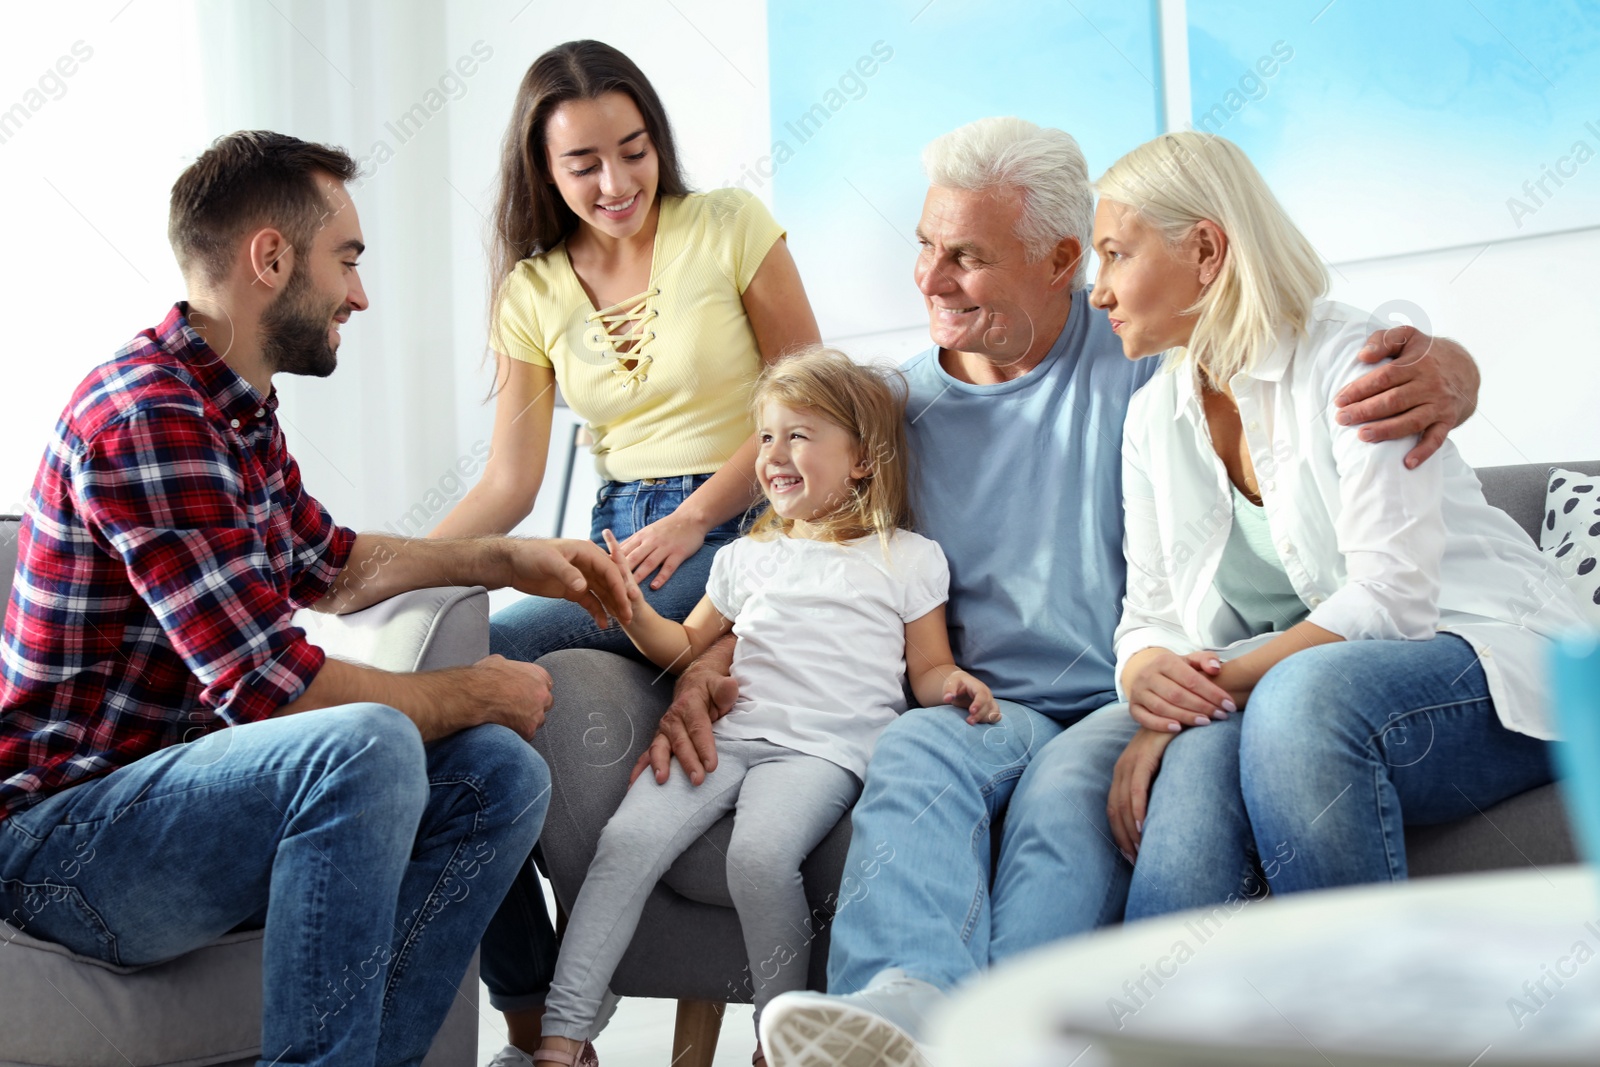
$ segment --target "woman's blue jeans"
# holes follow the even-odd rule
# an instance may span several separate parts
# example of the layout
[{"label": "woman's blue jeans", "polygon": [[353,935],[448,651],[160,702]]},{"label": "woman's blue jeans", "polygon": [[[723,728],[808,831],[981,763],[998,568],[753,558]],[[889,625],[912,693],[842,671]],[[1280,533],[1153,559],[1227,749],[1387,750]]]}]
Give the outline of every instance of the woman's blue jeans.
[{"label": "woman's blue jeans", "polygon": [[[542,1006],[554,973],[558,944],[548,913],[536,865],[543,862],[537,851],[524,865],[485,934],[479,963],[492,1006],[501,1011],[522,1011]],[[616,625],[600,631],[585,610],[567,601],[528,597],[497,612],[491,619],[491,652],[530,663],[550,652],[572,648],[596,649],[641,658],[626,635]],[[625,483],[608,482],[599,489],[592,519],[591,540],[603,546],[601,531],[609,527],[620,541],[672,512],[711,476],[690,475]],[[715,550],[739,537],[742,516],[709,531],[703,546],[683,563],[659,591],[642,586],[646,600],[663,616],[682,621],[703,596]]]},{"label": "woman's blue jeans", "polygon": [[1354,641],[1320,646],[1297,653],[1267,672],[1240,715],[1182,732],[1168,747],[1152,793],[1125,914],[1128,920],[1259,897],[1266,891],[1288,892],[1403,879],[1407,876],[1404,827],[1463,819],[1552,779],[1549,743],[1506,729],[1498,719],[1476,651],[1462,638],[1443,633],[1428,641]]},{"label": "woman's blue jeans", "polygon": [[457,994],[457,985],[492,913],[538,836],[549,795],[549,775],[541,758],[514,731],[485,724],[425,745],[408,717],[380,704],[357,704],[281,717],[213,732],[198,741],[168,747],[97,779],[64,790],[0,822],[0,903],[7,919],[31,934],[112,964],[139,965],[176,958],[238,927],[263,927],[262,1063],[365,1067],[420,1063]]}]

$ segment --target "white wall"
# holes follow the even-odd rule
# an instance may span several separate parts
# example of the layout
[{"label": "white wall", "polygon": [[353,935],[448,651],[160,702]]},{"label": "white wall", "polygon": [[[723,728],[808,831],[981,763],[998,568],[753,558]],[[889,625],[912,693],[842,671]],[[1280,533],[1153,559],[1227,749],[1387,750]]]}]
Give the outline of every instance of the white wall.
[{"label": "white wall", "polygon": [[1600,458],[1600,236],[1600,229],[1336,266],[1333,276],[1333,297],[1371,310],[1398,299],[1418,306],[1434,332],[1460,340],[1477,358],[1484,378],[1477,415],[1454,436],[1466,459],[1474,465],[1577,460]]}]

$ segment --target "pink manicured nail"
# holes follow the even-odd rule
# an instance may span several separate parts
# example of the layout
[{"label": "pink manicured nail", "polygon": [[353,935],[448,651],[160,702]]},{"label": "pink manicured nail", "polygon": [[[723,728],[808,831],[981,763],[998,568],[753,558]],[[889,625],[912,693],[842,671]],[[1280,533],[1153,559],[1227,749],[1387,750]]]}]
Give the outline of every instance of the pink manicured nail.
[{"label": "pink manicured nail", "polygon": [[1238,710],[1236,704],[1230,699],[1225,699],[1221,706],[1224,711],[1233,712]]},{"label": "pink manicured nail", "polygon": [[1167,728],[1169,732],[1180,732],[1182,728],[1181,725],[1175,722],[1168,722]]},{"label": "pink manicured nail", "polygon": [[1212,720],[1208,716],[1198,715],[1194,717],[1194,726],[1202,726],[1210,724]]},{"label": "pink manicured nail", "polygon": [[1219,660],[1214,659],[1209,661],[1209,668],[1220,670],[1221,665]]},{"label": "pink manicured nail", "polygon": [[1211,716],[1214,721],[1224,721],[1228,719],[1229,713],[1220,709],[1213,712]]}]

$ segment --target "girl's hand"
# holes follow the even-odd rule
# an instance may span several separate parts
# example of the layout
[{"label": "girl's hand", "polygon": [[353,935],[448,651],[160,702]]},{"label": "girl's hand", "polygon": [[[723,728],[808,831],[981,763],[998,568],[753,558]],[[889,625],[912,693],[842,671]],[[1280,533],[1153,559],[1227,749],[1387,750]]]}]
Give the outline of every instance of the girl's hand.
[{"label": "girl's hand", "polygon": [[602,534],[610,554],[610,558],[617,567],[622,577],[630,604],[636,608],[644,602],[644,596],[634,576],[629,569],[620,546],[611,530],[607,527]]},{"label": "girl's hand", "polygon": [[1174,739],[1172,733],[1140,729],[1115,764],[1112,784],[1107,803],[1107,816],[1112,835],[1119,849],[1130,864],[1134,863],[1140,846],[1151,786],[1158,772],[1166,747]]},{"label": "girl's hand", "polygon": [[651,583],[652,590],[658,590],[666,583],[683,561],[693,555],[704,544],[706,529],[694,520],[683,515],[681,509],[638,530],[621,545],[624,559],[618,562],[626,569],[631,568],[633,578],[640,583],[647,580],[652,573],[659,572]]},{"label": "girl's hand", "polygon": [[1220,670],[1220,663],[1214,653],[1203,651],[1180,656],[1166,649],[1152,647],[1134,655],[1124,672],[1123,681],[1133,718],[1142,726],[1153,731],[1175,733],[1188,726],[1206,725],[1214,719],[1223,719],[1238,708],[1229,693],[1211,680]]},{"label": "girl's hand", "polygon": [[1001,719],[1001,712],[988,686],[967,672],[957,669],[946,678],[943,697],[944,703],[968,709],[968,724],[995,723]]}]

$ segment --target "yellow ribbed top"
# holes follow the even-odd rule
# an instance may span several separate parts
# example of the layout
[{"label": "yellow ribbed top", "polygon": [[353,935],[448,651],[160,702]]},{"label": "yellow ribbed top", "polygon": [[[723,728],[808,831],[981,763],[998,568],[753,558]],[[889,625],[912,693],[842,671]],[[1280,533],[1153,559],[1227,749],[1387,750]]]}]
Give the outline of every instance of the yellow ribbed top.
[{"label": "yellow ribbed top", "polygon": [[724,189],[661,200],[649,286],[644,292],[607,308],[594,308],[571,266],[564,244],[518,263],[503,288],[494,347],[512,358],[554,369],[562,394],[593,434],[596,465],[601,478],[621,481],[713,472],[731,457],[754,430],[748,407],[749,389],[761,367],[760,350],[740,298],[770,249],[784,233],[760,200],[744,190]]}]

